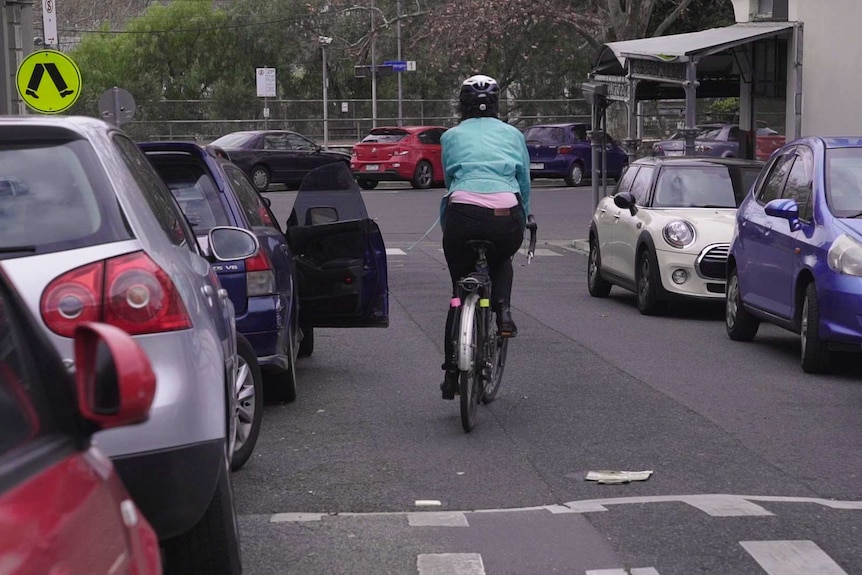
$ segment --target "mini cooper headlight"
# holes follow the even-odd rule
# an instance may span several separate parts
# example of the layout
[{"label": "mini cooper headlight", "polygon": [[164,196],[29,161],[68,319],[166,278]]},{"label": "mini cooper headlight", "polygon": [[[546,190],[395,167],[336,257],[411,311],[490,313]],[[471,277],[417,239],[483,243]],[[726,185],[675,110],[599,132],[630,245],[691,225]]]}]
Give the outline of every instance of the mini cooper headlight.
[{"label": "mini cooper headlight", "polygon": [[674,220],[665,225],[663,232],[663,239],[671,246],[680,249],[684,248],[693,243],[695,239],[695,231],[693,227],[689,222],[682,220]]},{"label": "mini cooper headlight", "polygon": [[845,234],[841,234],[832,244],[827,254],[828,267],[837,273],[854,276],[862,276],[862,243]]}]

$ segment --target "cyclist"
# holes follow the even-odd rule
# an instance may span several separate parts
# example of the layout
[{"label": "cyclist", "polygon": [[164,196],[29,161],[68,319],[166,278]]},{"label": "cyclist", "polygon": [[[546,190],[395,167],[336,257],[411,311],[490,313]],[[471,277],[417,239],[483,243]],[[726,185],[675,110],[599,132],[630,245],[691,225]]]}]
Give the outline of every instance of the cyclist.
[{"label": "cyclist", "polygon": [[[486,240],[494,243],[488,259],[492,288],[491,305],[496,314],[499,333],[505,337],[515,337],[518,332],[509,309],[513,277],[512,258],[522,244],[530,197],[529,155],[523,134],[516,128],[498,119],[500,87],[494,78],[483,75],[475,75],[462,82],[459,97],[461,123],[443,133],[441,140],[444,177],[448,192],[441,201],[440,220],[443,231],[443,247],[452,282],[454,298],[458,280],[472,272],[476,255],[465,245],[468,240]],[[450,307],[446,325],[444,370],[446,374],[441,388],[443,399],[453,399],[458,387],[458,373],[451,335],[457,308]]]}]

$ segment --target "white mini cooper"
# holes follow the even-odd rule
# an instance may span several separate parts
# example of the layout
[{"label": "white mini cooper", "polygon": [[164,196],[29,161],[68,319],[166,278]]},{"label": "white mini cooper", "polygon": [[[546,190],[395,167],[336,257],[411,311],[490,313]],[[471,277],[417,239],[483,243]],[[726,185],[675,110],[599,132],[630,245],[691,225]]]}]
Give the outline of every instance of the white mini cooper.
[{"label": "white mini cooper", "polygon": [[636,293],[639,312],[648,315],[657,313],[665,301],[677,297],[724,300],[726,261],[734,226],[736,209],[757,177],[763,164],[758,161],[700,157],[650,157],[640,159],[630,164],[619,180],[612,196],[603,198],[596,208],[589,230],[588,290],[593,297],[606,297],[614,284]]}]

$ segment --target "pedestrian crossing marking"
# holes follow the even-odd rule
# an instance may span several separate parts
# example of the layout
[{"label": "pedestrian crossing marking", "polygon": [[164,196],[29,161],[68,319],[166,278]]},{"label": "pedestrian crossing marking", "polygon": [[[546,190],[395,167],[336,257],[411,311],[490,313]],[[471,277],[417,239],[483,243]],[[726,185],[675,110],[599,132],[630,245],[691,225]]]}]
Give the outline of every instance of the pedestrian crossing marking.
[{"label": "pedestrian crossing marking", "polygon": [[618,569],[611,569],[589,570],[586,571],[585,575],[660,575],[656,569],[651,567],[646,568]]},{"label": "pedestrian crossing marking", "polygon": [[419,575],[485,575],[485,570],[481,555],[476,553],[452,553],[450,554],[420,554],[417,558],[417,567]]},{"label": "pedestrian crossing marking", "polygon": [[836,563],[813,541],[800,540],[798,541],[743,541],[739,543],[769,575],[808,575],[812,574],[823,575],[848,575],[845,571]]},{"label": "pedestrian crossing marking", "polygon": [[408,524],[412,527],[469,527],[469,524],[464,513],[460,512],[423,512],[419,513],[408,513]]},{"label": "pedestrian crossing marking", "polygon": [[405,251],[399,248],[386,248],[386,255],[389,256],[402,255],[406,255]]}]

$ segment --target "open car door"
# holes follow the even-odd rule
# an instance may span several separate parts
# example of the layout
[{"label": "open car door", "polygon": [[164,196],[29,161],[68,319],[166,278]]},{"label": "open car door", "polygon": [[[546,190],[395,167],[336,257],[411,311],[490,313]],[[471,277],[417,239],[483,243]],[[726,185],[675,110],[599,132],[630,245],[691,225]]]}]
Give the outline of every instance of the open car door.
[{"label": "open car door", "polygon": [[336,162],[315,169],[308,173],[302,182],[286,227],[286,233],[297,267],[300,323],[318,327],[388,327],[388,274],[385,247],[379,227],[369,216],[359,188],[346,163]]}]

